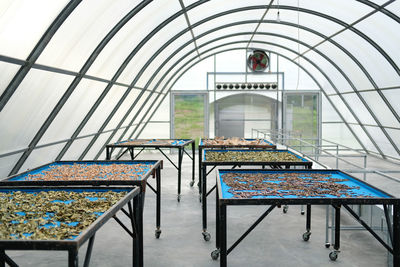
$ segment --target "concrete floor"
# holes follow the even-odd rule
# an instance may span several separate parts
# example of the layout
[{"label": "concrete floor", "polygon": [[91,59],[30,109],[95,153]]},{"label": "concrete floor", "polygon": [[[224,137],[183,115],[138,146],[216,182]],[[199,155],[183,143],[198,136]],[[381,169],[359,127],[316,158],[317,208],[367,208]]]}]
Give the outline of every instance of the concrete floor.
[{"label": "concrete floor", "polygon": [[[312,234],[309,242],[302,241],[302,235],[305,230],[305,216],[300,215],[300,206],[291,206],[287,214],[283,214],[281,209],[276,209],[243,241],[232,252],[228,257],[228,266],[288,266],[292,267],[315,266],[361,266],[366,267],[387,266],[387,252],[367,231],[342,231],[341,238],[341,252],[336,262],[330,261],[328,255],[331,249],[325,248],[325,206],[313,207],[312,222]],[[208,200],[209,218],[209,228],[212,238],[210,242],[204,242],[201,233],[201,206],[199,201],[197,187],[190,188],[189,184],[191,177],[191,162],[185,155],[182,190],[182,198],[180,203],[176,202],[177,172],[170,163],[164,160],[164,168],[162,172],[162,233],[160,239],[154,238],[155,222],[155,196],[151,191],[147,192],[145,205],[144,220],[144,256],[145,266],[172,266],[177,267],[202,266],[219,266],[219,260],[215,261],[211,259],[210,254],[215,249],[215,194],[210,195]],[[132,248],[130,238],[114,220],[110,220],[107,224],[102,227],[96,235],[92,257],[91,266],[131,266]],[[232,243],[259,217],[266,207],[241,207],[228,208],[228,245]],[[67,252],[29,251],[9,251],[8,254],[21,266],[67,266]],[[148,152],[141,155],[139,159],[162,159],[160,154]],[[354,220],[343,211],[342,223],[347,225],[354,224]],[[86,245],[80,248],[80,266],[83,262]],[[127,221],[121,214],[122,221]],[[176,159],[176,154],[171,156]],[[213,179],[215,174],[210,174]]]}]

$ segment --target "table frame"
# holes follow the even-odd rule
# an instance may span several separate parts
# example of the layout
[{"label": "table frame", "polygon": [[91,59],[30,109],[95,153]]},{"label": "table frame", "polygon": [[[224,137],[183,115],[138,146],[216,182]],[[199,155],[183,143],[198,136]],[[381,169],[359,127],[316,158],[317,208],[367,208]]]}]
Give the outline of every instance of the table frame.
[{"label": "table frame", "polygon": [[[34,186],[32,185],[41,186],[73,186],[77,185],[98,186],[131,186],[131,185],[140,187],[140,194],[144,204],[145,199],[146,185],[156,194],[156,224],[155,237],[159,238],[161,234],[161,169],[163,168],[163,164],[162,160],[137,160],[133,161],[125,160],[116,161],[88,160],[82,161],[56,161],[51,163],[45,164],[30,170],[5,178],[7,179],[0,180],[0,188],[3,186]],[[92,180],[70,181],[26,181],[10,180],[16,177],[27,174],[36,170],[47,166],[51,164],[75,164],[73,163],[82,164],[125,164],[134,166],[134,164],[149,163],[153,163],[149,171],[139,180]],[[152,187],[147,181],[150,176],[156,179],[156,188]]]},{"label": "table frame", "polygon": [[[227,267],[227,256],[273,209],[279,205],[306,205],[310,212],[306,219],[306,231],[303,235],[303,240],[308,241],[311,234],[311,205],[332,205],[335,210],[335,237],[334,250],[330,252],[329,257],[333,261],[337,259],[340,247],[340,212],[342,206],[368,231],[393,255],[393,267],[400,267],[400,199],[396,198],[377,188],[365,182],[350,175],[346,174],[352,178],[376,190],[389,196],[389,198],[264,198],[242,199],[225,199],[222,197],[221,182],[219,171],[217,171],[216,210],[216,249],[211,253],[211,257],[215,260],[220,256],[220,267]],[[227,207],[238,205],[269,205],[269,207],[248,229],[231,247],[227,248]],[[373,229],[358,216],[348,205],[383,205],[387,222],[391,246],[376,234]],[[388,211],[388,205],[393,205],[393,229],[391,226],[390,217]],[[315,170],[307,170],[310,172],[325,172],[329,173],[334,172],[341,172],[338,170]],[[244,171],[251,171],[260,172],[260,169],[251,170],[247,169]],[[279,170],[279,172],[284,171],[295,171],[291,169],[289,170]],[[222,171],[232,171],[230,170],[219,170]]]},{"label": "table frame", "polygon": [[[167,140],[184,140],[185,142],[179,145],[164,145],[150,144],[130,145],[126,142],[133,141],[149,141],[153,139],[136,139],[134,140],[129,140],[111,144],[106,145],[106,159],[111,161],[112,154],[116,148],[126,149],[117,157],[118,161],[125,153],[129,152],[130,154],[131,160],[135,160],[142,151],[146,149],[152,149],[157,150],[177,169],[178,173],[178,180],[177,199],[179,203],[181,196],[181,186],[182,168],[182,164],[184,153],[192,160],[192,180],[190,183],[191,188],[195,182],[195,144],[194,140],[190,139],[155,139],[160,141]],[[166,148],[171,149],[178,149],[178,166],[161,150]],[[192,156],[185,150],[185,146],[191,145],[192,151]],[[135,148],[141,149],[135,156]]]},{"label": "table frame", "polygon": [[[132,238],[133,250],[133,260],[132,262],[133,266],[143,266],[143,207],[142,198],[140,194],[140,188],[136,186],[130,186],[128,187],[110,187],[109,190],[130,190],[130,192],[99,217],[86,229],[77,237],[73,240],[0,240],[0,266],[4,267],[6,263],[11,267],[19,266],[6,254],[6,250],[64,250],[68,251],[68,267],[78,267],[78,249],[89,239],[83,267],[89,266],[92,250],[96,232],[112,217],[127,231]],[[88,190],[107,190],[107,188],[101,187],[60,187],[24,186],[18,186],[10,187],[6,186],[0,188],[6,190],[18,190],[25,189],[42,191],[43,189],[48,190]],[[131,226],[131,230],[119,220],[116,213],[121,210],[129,218]],[[128,212],[123,208],[126,204],[128,207]]]},{"label": "table frame", "polygon": [[[201,161],[201,173],[200,180],[201,184],[200,188],[200,200],[202,203],[202,234],[205,241],[209,241],[211,239],[211,235],[207,230],[207,196],[216,188],[216,184],[207,192],[207,177],[216,167],[221,166],[233,166],[232,169],[236,167],[247,166],[261,166],[263,169],[266,165],[274,169],[288,169],[295,166],[302,166],[306,169],[311,169],[313,162],[309,161],[294,162],[251,162],[247,161],[239,162],[219,162]],[[207,166],[212,166],[211,170],[207,171]],[[204,154],[208,151],[213,151],[212,149],[208,150],[203,150]],[[289,150],[274,150],[276,151],[285,152]],[[283,212],[286,212],[287,208],[286,206]],[[202,153],[199,158],[203,157]],[[230,151],[229,149],[224,151]],[[307,212],[309,209],[307,206]]]}]

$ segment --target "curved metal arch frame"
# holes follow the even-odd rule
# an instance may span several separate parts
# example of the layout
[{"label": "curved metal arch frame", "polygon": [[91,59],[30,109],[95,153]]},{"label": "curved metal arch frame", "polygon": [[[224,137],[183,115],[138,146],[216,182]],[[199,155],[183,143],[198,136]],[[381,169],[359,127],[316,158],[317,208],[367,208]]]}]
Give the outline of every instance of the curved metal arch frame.
[{"label": "curved metal arch frame", "polygon": [[[391,12],[385,9],[383,9],[378,11],[385,13],[384,14],[393,18],[394,14],[390,13]],[[13,169],[13,171],[17,166],[17,168],[17,171],[22,165],[23,163],[29,155],[27,155],[21,164],[20,159],[14,167]],[[40,132],[42,131],[39,130],[38,134],[34,137],[38,137],[36,136],[40,135],[39,140],[42,135],[43,137],[44,132],[43,130],[41,135]],[[371,5],[371,2],[365,1],[361,1],[365,4],[370,3],[369,5],[373,7],[376,8],[377,6],[374,7],[375,6]],[[51,118],[53,116],[49,116],[46,122],[50,119],[50,121],[52,121]],[[150,38],[147,39],[147,41],[146,38],[143,40],[145,44]],[[200,2],[203,2],[201,1],[200,1],[193,4],[192,5],[192,6],[196,5]],[[310,10],[304,9],[307,13],[310,13]],[[67,100],[69,96],[68,95],[64,95],[66,96],[62,98],[67,98]],[[36,146],[35,145],[34,143],[32,147]],[[21,165],[20,167],[19,166],[18,168],[17,165]],[[188,6],[187,9],[189,9]],[[28,150],[31,151],[31,149]],[[292,7],[287,7],[290,8]],[[79,77],[78,75],[77,78]],[[58,108],[58,110],[57,113],[59,110]],[[41,129],[43,128],[42,126]],[[280,8],[282,8],[281,6]],[[320,14],[322,14],[321,12]],[[324,17],[323,15],[322,17]],[[122,68],[122,65],[121,66]],[[37,145],[37,142],[36,143]],[[29,153],[30,155],[30,152]]]},{"label": "curved metal arch frame", "polygon": [[[343,117],[338,110],[336,110],[343,121],[355,137],[356,139],[364,149],[366,152],[366,150],[362,143],[357,136],[348,125],[346,121]],[[328,77],[316,64],[311,61],[310,63],[323,74],[326,79],[331,83],[332,87],[336,88],[333,83]],[[150,109],[150,107],[147,112],[143,115],[142,119],[136,127],[133,132],[129,138],[131,138],[134,133],[138,128],[140,125],[142,121],[146,116]],[[173,78],[179,71],[179,70],[173,74],[171,78],[167,81],[162,90],[163,91]],[[296,54],[298,53],[285,47],[270,43],[267,43],[268,44],[280,47]],[[228,45],[229,44],[225,44],[210,49],[202,53],[202,54],[206,53],[211,50],[215,49],[219,47]],[[195,57],[190,60],[181,67],[181,69],[197,58],[198,57]],[[323,91],[325,95],[330,102],[333,106],[336,109],[332,102],[331,102],[329,97],[327,97],[325,92]],[[244,43],[247,41],[240,41],[238,42],[231,42],[234,43]],[[170,70],[175,67],[176,66],[171,66]],[[157,102],[158,96],[153,103],[153,105],[156,100]],[[98,156],[101,152],[103,148],[102,148],[98,154]],[[261,43],[265,43],[267,42],[258,42]],[[186,55],[182,57],[182,58],[186,57]],[[180,60],[177,60],[177,62],[180,62]],[[164,76],[162,79],[166,76],[164,74]],[[175,65],[178,64],[178,63],[175,63]],[[379,148],[376,149],[379,151]],[[306,59],[309,61],[311,60]],[[307,73],[309,73],[308,70]],[[356,115],[355,118],[357,118]],[[219,39],[221,38],[216,38]],[[167,73],[169,72],[168,70]],[[159,85],[158,83],[157,86]]]},{"label": "curved metal arch frame", "polygon": [[[351,83],[351,82],[340,68],[331,61],[330,59],[328,60],[327,57],[318,51],[318,53],[330,62],[330,63],[334,65],[335,68],[339,70],[339,71],[346,79],[350,84],[352,87],[354,91],[356,91],[355,87]],[[358,119],[358,118],[347,104],[347,102],[340,96],[342,100],[346,105],[354,117],[358,120],[359,124],[359,125],[363,125],[362,124]],[[374,144],[375,147],[377,147],[376,143],[372,140],[374,140],[369,134],[363,126],[360,127],[362,127],[364,131]],[[106,143],[110,141],[114,135],[116,131],[113,132],[113,133],[106,142]],[[124,136],[126,132],[129,128],[125,128],[124,132],[119,139],[120,141],[123,135]],[[133,120],[136,119],[136,118],[138,114],[136,114],[136,115],[128,125],[131,125]],[[143,107],[146,103],[150,96],[148,96],[148,97],[141,107]],[[362,67],[362,65],[357,61],[354,62],[359,66]],[[178,50],[182,49],[186,44],[182,45]],[[387,135],[386,136],[391,142],[391,137]],[[124,119],[120,121],[120,125],[122,125]],[[302,43],[304,45],[308,47],[310,47],[309,45]],[[166,72],[168,73],[172,70],[170,69]],[[95,156],[98,157],[100,153],[100,152]],[[345,53],[348,53],[348,51],[344,50]],[[369,109],[367,105],[365,105],[368,111],[368,108]],[[149,80],[151,81],[154,77],[154,76]],[[160,65],[165,65],[163,64],[167,61],[164,61],[164,63]],[[155,72],[157,73],[160,69],[159,69]],[[147,88],[148,84],[144,87]],[[158,87],[159,83],[155,86]],[[369,75],[365,75],[367,76],[371,77]],[[369,110],[371,114],[373,113]],[[379,151],[379,148],[376,149]],[[379,126],[379,122],[378,120],[378,124]],[[337,89],[336,92],[338,92]],[[306,27],[305,30],[307,29]],[[211,32],[213,31],[208,31]],[[294,41],[296,40],[291,40]]]},{"label": "curved metal arch frame", "polygon": [[[345,49],[341,45],[330,39],[328,41],[335,45],[346,54],[351,56],[351,57],[355,62],[365,74],[367,78],[371,81],[372,84],[375,84],[372,79],[372,78],[358,60],[353,56]],[[216,28],[203,33],[195,38],[198,39],[206,35],[219,29],[225,28],[231,26],[238,25],[244,23],[258,23],[259,21],[255,20],[251,21],[238,22],[222,26]],[[299,26],[304,30],[311,32],[325,39],[328,37],[318,32],[303,26]],[[161,51],[174,40],[183,34],[182,32],[177,34],[176,36],[172,38],[161,48],[156,52],[159,53],[161,49]],[[132,109],[128,111],[118,125],[121,126],[122,124],[133,108],[133,105]],[[281,24],[285,24],[289,26],[297,27],[299,25],[293,23],[281,22]],[[151,81],[155,78],[154,74],[143,88],[148,88]],[[112,139],[116,132],[115,130],[110,136],[106,142],[107,144]],[[194,27],[200,25],[198,24],[204,23],[204,20],[194,24]],[[192,42],[188,42],[179,48],[177,50],[181,49]],[[121,136],[125,135],[128,128],[125,128],[124,132]],[[264,21],[262,22],[277,23],[274,21]],[[170,57],[160,66],[162,66],[172,57]],[[137,79],[142,73],[143,68],[136,78]],[[136,119],[137,114],[132,120],[128,125],[132,124],[133,119]],[[162,69],[159,67],[155,73],[157,73]],[[146,66],[152,62],[147,61]],[[219,17],[219,14],[212,16],[215,17]],[[147,98],[145,102],[142,106],[146,103],[148,99]],[[95,156],[98,157],[99,153]],[[151,91],[154,92],[154,90]]]},{"label": "curved metal arch frame", "polygon": [[[349,126],[344,118],[336,107],[327,96],[325,91],[323,91],[321,84],[317,80],[309,71],[295,61],[288,57],[284,55],[277,52],[271,51],[271,53],[279,56],[286,59],[291,62],[300,67],[318,86],[337,113],[357,141],[367,154],[368,152],[363,145],[363,144],[358,138],[358,137]],[[165,94],[160,101],[141,129],[136,135],[135,138],[139,136],[159,107],[164,100],[168,94]],[[189,70],[194,66],[202,61],[200,60],[197,61],[184,70],[175,80],[168,89],[167,92],[171,90],[171,89],[180,78]],[[232,48],[216,52],[206,56],[202,60],[220,53],[237,50],[245,50],[249,47],[240,47],[238,48]],[[131,138],[135,133],[145,116],[144,115],[142,119],[139,123],[134,130],[129,138]],[[167,83],[162,90],[163,91],[167,87]],[[149,107],[148,111],[149,113],[150,109]]]},{"label": "curved metal arch frame", "polygon": [[[202,20],[192,25],[192,29],[193,28],[205,22],[224,15],[226,14],[230,14],[234,12],[239,12],[238,10],[242,11],[254,9],[254,7],[243,7],[243,8],[231,10],[219,13]],[[361,33],[361,32],[346,23],[326,15],[325,14],[321,15],[322,13],[317,12],[308,10],[306,9],[302,9],[302,11],[308,13],[322,17],[326,19],[328,19],[338,23],[347,28],[356,32],[357,33]],[[382,98],[392,112],[395,117],[398,118],[398,117],[391,105],[384,96]],[[383,56],[387,59],[384,54],[386,53],[378,46],[380,49],[377,50],[381,52],[381,54],[384,53]],[[286,8],[290,10],[298,10],[287,6],[282,9]],[[127,116],[123,116],[125,117],[121,120],[120,126],[121,124],[122,126],[123,120],[125,120]],[[362,36],[365,40],[365,37],[368,38],[366,35]],[[142,74],[139,71],[139,73],[137,77]],[[386,136],[390,141],[390,139],[391,138],[386,135]],[[329,39],[325,38],[325,40],[332,41]],[[113,137],[115,133],[113,133],[111,138]],[[94,142],[90,145],[90,147],[92,146]],[[347,53],[345,54],[349,54],[347,50],[346,49]],[[373,85],[377,85],[374,82]],[[147,89],[147,86],[143,87]],[[383,94],[378,91],[378,93]],[[371,77],[368,74],[367,76]],[[271,8],[275,8],[277,7],[273,7]],[[343,50],[342,47],[341,50]],[[385,9],[380,9],[383,10]]]},{"label": "curved metal arch frame", "polygon": [[64,22],[75,9],[83,0],[71,0],[63,9],[49,27],[35,46],[29,55],[26,60],[27,63],[20,68],[6,88],[4,92],[0,95],[0,113],[8,102],[32,67],[54,35]]},{"label": "curved metal arch frame", "polygon": [[[203,23],[213,19],[224,15],[242,11],[262,8],[266,8],[268,6],[254,6],[250,7],[245,7],[231,10],[219,13],[202,20],[193,24],[191,28],[197,27],[199,25]],[[353,28],[346,23],[339,20],[333,18],[322,13],[317,12],[306,9],[301,9],[301,11],[322,17],[326,19],[330,19],[337,23],[340,22],[341,25],[346,27]],[[117,110],[123,102],[127,96],[124,94],[113,110],[104,122],[99,131],[100,132],[105,128],[115,114]],[[119,128],[130,113],[139,100],[143,95],[145,91],[143,90],[139,95],[135,101],[121,121],[116,128]],[[99,134],[94,136],[79,158],[79,159],[83,159],[84,157],[89,151],[98,138]],[[134,86],[144,71],[143,67],[130,85]],[[177,35],[182,35],[190,30],[190,28],[187,28]],[[284,8],[297,11],[299,9],[288,6],[284,7]],[[109,140],[107,142],[114,136],[116,131],[114,131],[110,136]],[[132,59],[133,58],[132,54],[137,54],[132,52],[128,58]],[[186,9],[188,10],[192,9],[194,4],[193,4]],[[196,2],[197,6],[203,3]],[[69,141],[69,147],[72,143],[72,141]],[[65,153],[67,149],[65,149],[63,153]],[[143,87],[147,89],[147,86]],[[72,137],[71,140],[75,140]],[[135,50],[138,48],[136,46]],[[154,94],[152,92],[150,95]],[[124,129],[127,130],[128,128]]]}]

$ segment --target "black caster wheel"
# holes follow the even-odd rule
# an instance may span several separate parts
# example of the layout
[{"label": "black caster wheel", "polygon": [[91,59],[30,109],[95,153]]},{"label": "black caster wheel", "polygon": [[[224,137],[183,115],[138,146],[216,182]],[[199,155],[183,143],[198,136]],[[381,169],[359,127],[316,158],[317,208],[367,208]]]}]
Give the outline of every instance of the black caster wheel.
[{"label": "black caster wheel", "polygon": [[210,233],[206,232],[203,232],[202,234],[205,241],[210,241],[211,237]]},{"label": "black caster wheel", "polygon": [[161,230],[160,229],[156,229],[158,230],[155,230],[155,237],[158,239],[159,238],[161,234]]},{"label": "black caster wheel", "polygon": [[219,249],[217,249],[211,252],[211,257],[213,260],[217,260],[219,256],[220,252]]},{"label": "black caster wheel", "polygon": [[194,181],[191,181],[190,183],[190,187],[193,187],[194,183]]},{"label": "black caster wheel", "polygon": [[330,260],[335,261],[337,260],[338,256],[338,252],[337,251],[333,251],[331,252],[330,252],[329,256]]},{"label": "black caster wheel", "polygon": [[283,213],[287,213],[288,209],[288,206],[286,205],[284,206],[283,207]]},{"label": "black caster wheel", "polygon": [[179,194],[177,197],[177,201],[180,202],[181,198],[181,196]]},{"label": "black caster wheel", "polygon": [[328,248],[330,247],[330,243],[325,243],[325,247]]},{"label": "black caster wheel", "polygon": [[304,241],[309,241],[311,233],[312,232],[306,231],[308,232],[303,233],[302,237]]},{"label": "black caster wheel", "polygon": [[198,188],[200,188],[200,182],[197,183]]},{"label": "black caster wheel", "polygon": [[304,215],[305,213],[305,211],[303,209],[301,212],[301,215]]}]

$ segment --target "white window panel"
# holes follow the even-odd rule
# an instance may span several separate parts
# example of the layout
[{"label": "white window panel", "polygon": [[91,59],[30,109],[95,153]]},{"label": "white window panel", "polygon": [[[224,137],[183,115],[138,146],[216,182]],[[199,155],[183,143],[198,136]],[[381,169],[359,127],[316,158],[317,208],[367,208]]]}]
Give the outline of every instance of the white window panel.
[{"label": "white window panel", "polygon": [[332,38],[347,49],[351,53],[355,56],[371,75],[372,77],[380,87],[385,87],[394,86],[400,84],[400,77],[395,71],[388,61],[371,45],[365,40],[350,30],[347,30]]},{"label": "white window panel", "polygon": [[[199,25],[198,26],[194,25],[193,31],[195,36],[212,29],[217,27],[235,22],[239,21],[248,20],[260,20],[266,9],[256,9],[247,11],[237,12],[215,18]],[[201,16],[201,19],[205,18],[213,14],[219,13],[221,10],[219,12],[215,12],[218,11],[213,9],[212,14],[207,14],[210,12],[203,13],[199,13],[195,15],[196,17]],[[254,31],[257,24],[249,25],[248,31]],[[197,12],[195,8],[193,11],[189,12],[189,18],[194,15],[190,13]],[[228,8],[224,8],[224,11],[228,10]],[[228,1],[223,1],[226,3]],[[243,1],[244,5],[246,3]],[[194,22],[190,21],[194,24]],[[204,6],[206,5],[201,5]]]},{"label": "white window panel", "polygon": [[[161,104],[155,113],[152,119],[152,121],[169,121],[170,119],[170,104],[169,97],[166,97]],[[158,100],[156,106],[160,102],[163,97],[164,96],[160,96]]]},{"label": "white window panel", "polygon": [[400,115],[400,101],[397,100],[400,98],[400,88],[396,88],[398,89],[388,90],[382,90],[382,92],[386,97],[398,115]]},{"label": "white window panel", "polygon": [[149,94],[146,98],[147,101],[146,102],[142,108],[139,107],[133,110],[137,113],[137,116],[134,122],[135,123],[139,123],[141,120],[143,123],[143,118],[153,103],[154,100],[156,96],[154,93],[151,97]]},{"label": "white window panel", "polygon": [[[356,119],[354,117],[350,111],[342,100],[339,96],[330,96],[330,98],[332,102],[336,107],[339,111],[346,122],[353,123],[357,123]],[[351,103],[348,103],[348,100],[347,102],[351,107]]]},{"label": "white window panel", "polygon": [[[151,37],[147,42],[138,52],[132,59],[127,66],[119,78],[118,81],[126,83],[131,83],[141,69],[147,62],[157,51],[164,43],[187,27],[187,23],[182,15],[162,28],[158,33]],[[182,44],[191,39],[190,33],[186,33],[182,38],[179,38],[178,44]],[[133,46],[131,50],[132,50],[137,46]],[[174,44],[171,45],[174,46]]]},{"label": "white window panel", "polygon": [[[310,51],[304,55],[306,57],[311,60],[318,65],[318,66],[329,78],[336,87],[337,88],[339,92],[350,91],[352,91],[352,88],[350,84],[346,79],[344,75],[333,65],[326,59],[319,54],[314,51]],[[329,58],[334,62],[332,63],[336,63],[334,58]],[[350,74],[343,71],[345,75],[349,75]],[[351,81],[351,77],[347,77],[350,79],[350,83]]]},{"label": "white window panel", "polygon": [[170,134],[169,133],[170,129],[170,125],[166,123],[155,123],[151,122],[150,124],[149,122],[140,135],[139,138],[163,138],[167,139],[170,138]]},{"label": "white window panel", "polygon": [[27,0],[2,0],[0,3],[0,50],[2,55],[4,55],[21,59],[26,59],[32,50],[50,25],[57,16],[69,1],[65,0],[54,1],[42,0],[37,0],[33,1]]},{"label": "white window panel", "polygon": [[[101,134],[88,152],[84,158],[84,160],[94,160],[97,154],[98,153],[99,153],[105,143],[111,134],[111,132],[107,133]],[[105,160],[106,158],[106,152],[104,148],[101,152],[100,157],[99,156],[98,160]]]},{"label": "white window panel", "polygon": [[22,155],[22,153],[18,153],[18,154],[11,155],[6,157],[2,157],[1,159],[0,170],[0,177],[3,178],[7,177],[11,171]]},{"label": "white window panel", "polygon": [[34,149],[30,155],[26,160],[20,169],[19,172],[21,172],[25,171],[29,169],[35,168],[42,165],[53,162],[58,154],[61,150],[63,148],[64,144],[57,144],[59,145],[55,145],[41,148],[37,149]]},{"label": "white window panel", "polygon": [[107,125],[105,129],[105,130],[114,129],[115,129],[127,112],[128,110],[135,101],[136,99],[139,95],[141,91],[137,89],[133,89],[126,98],[115,114]]},{"label": "white window panel", "polygon": [[[387,133],[388,132],[396,146],[399,148],[400,148],[400,130],[390,129],[386,129]],[[397,155],[396,157],[398,157]]]},{"label": "white window panel", "polygon": [[341,96],[347,101],[347,102],[350,106],[356,115],[357,117],[361,122],[363,124],[377,125],[376,121],[373,118],[370,113],[366,108],[364,104],[363,104],[358,96],[354,93],[355,94],[345,94]]},{"label": "white window panel", "polygon": [[342,122],[342,120],[336,111],[325,96],[322,96],[322,122]]},{"label": "white window panel", "polygon": [[[400,2],[398,1],[394,1],[394,2],[387,6],[386,5],[386,9],[387,9],[393,13],[398,16],[400,16]],[[387,1],[383,0],[381,1],[385,1],[385,2]]]},{"label": "white window panel", "polygon": [[121,19],[126,15],[127,11],[135,7],[139,2],[138,0],[134,1],[128,0],[85,0],[79,5],[58,30],[38,60],[38,63],[76,71],[79,71],[80,69],[100,42],[115,25]]},{"label": "white window panel", "polygon": [[398,23],[392,19],[381,12],[377,12],[377,13],[367,18],[354,26],[361,31],[367,35],[379,45],[391,58],[400,68],[400,54],[398,50],[398,45],[400,42],[400,28]]},{"label": "white window panel", "polygon": [[[110,139],[110,143],[114,143],[118,141],[120,137],[125,130],[125,128],[118,130],[111,140]],[[131,128],[130,126],[127,132],[127,133],[131,133],[129,132],[134,129],[133,125]],[[123,141],[124,140],[128,140],[126,139],[122,139],[124,138],[120,139]]]},{"label": "white window panel", "polygon": [[[354,85],[357,89],[361,89],[372,88],[373,86],[367,77],[359,66],[344,52],[339,48],[331,43],[332,42],[327,41],[315,48],[321,52],[332,59],[349,77]],[[344,92],[346,88],[338,88],[340,92]],[[349,88],[350,92],[353,90]]]},{"label": "white window panel", "polygon": [[352,125],[351,123],[350,128],[353,130],[367,150],[379,153],[378,152],[376,148],[371,141],[368,136],[365,132],[360,125]]},{"label": "white window panel", "polygon": [[[128,88],[117,86],[113,86],[92,115],[91,117],[79,134],[79,136],[83,136],[94,133],[98,132],[100,128],[104,122],[124,93]],[[105,88],[99,88],[99,91],[101,91]],[[91,104],[90,108],[93,106]]]},{"label": "white window panel", "polygon": [[19,69],[20,67],[19,65],[11,64],[4,62],[0,62],[0,71],[1,75],[0,84],[0,95],[3,93],[13,78]]},{"label": "white window panel", "polygon": [[[142,52],[138,56],[138,60],[134,60],[128,67],[124,73],[129,75],[129,73],[134,73],[135,75],[145,66],[146,66],[145,70],[136,84],[140,87],[145,87],[152,75],[159,72],[158,68],[162,67],[162,70],[167,70],[170,64],[183,55],[193,50],[194,53],[196,53],[195,46],[192,42],[179,51],[178,49],[187,42],[192,40],[190,33],[186,33],[185,35],[177,40],[170,44],[167,50],[161,53],[148,65],[147,62],[150,57],[157,52],[158,48],[163,45],[156,45],[157,50],[153,44],[148,44],[143,48]],[[177,49],[179,53],[173,57],[168,63],[163,63],[170,56],[169,52],[172,53],[176,51]],[[153,52],[149,53],[149,50],[154,50],[154,54]],[[132,81],[132,76],[128,78]],[[121,76],[122,80],[124,78]]]},{"label": "white window panel", "polygon": [[[299,12],[299,13],[295,10],[279,9],[281,22],[286,22],[294,24],[296,26],[285,26],[287,27],[291,27],[293,31],[297,31],[297,24],[299,23],[300,25],[311,29],[317,31],[326,36],[329,36],[340,30],[344,28],[344,27],[337,23],[322,17],[315,15],[310,14],[303,12]],[[272,12],[269,12],[265,18],[265,20],[269,20],[273,21],[275,25],[281,25],[277,19],[277,10],[273,10]],[[259,29],[261,31],[268,31],[268,28],[271,27],[270,24],[262,24]]]},{"label": "white window panel", "polygon": [[[177,82],[174,86],[172,90],[200,90],[208,88],[206,82],[207,80],[207,72],[212,72],[214,69],[214,64],[213,57],[205,59],[200,62],[195,66],[186,72]],[[211,80],[215,76],[209,75],[209,85]],[[165,98],[168,99],[170,98]]]},{"label": "white window panel", "polygon": [[65,154],[62,159],[63,160],[78,160],[78,159],[86,148],[90,142],[93,138],[93,136],[88,137],[75,140]]},{"label": "white window panel", "polygon": [[[189,11],[188,12],[188,16],[192,25],[199,21],[218,13],[224,12],[228,10],[231,10],[243,7],[252,6],[257,6],[261,5],[266,7],[269,2],[261,0],[256,0],[240,1],[237,0],[233,1],[210,1],[203,4]],[[243,12],[236,12],[236,21],[244,19],[244,20],[255,19],[260,19],[265,12],[266,8],[256,9],[254,14]]]},{"label": "white window panel", "polygon": [[[254,24],[242,24],[236,26],[226,27],[203,36],[197,40],[197,44],[200,46],[205,43],[220,37],[241,32],[248,32],[252,33],[253,31],[252,26],[253,28]],[[248,35],[241,35],[243,39],[249,40]],[[204,31],[205,32],[198,33],[197,37],[206,32]]]},{"label": "white window panel", "polygon": [[322,138],[333,142],[340,143],[340,144],[354,148],[359,148],[360,146],[357,140],[348,128],[344,123],[326,124],[322,123]]},{"label": "white window panel", "polygon": [[[125,120],[122,125],[125,126],[127,126],[131,121],[138,111],[138,110],[142,105],[149,94],[150,93],[146,91],[140,98],[136,105],[132,110],[128,116]],[[120,121],[121,120],[118,120],[118,124]],[[133,122],[136,123],[136,120]]]},{"label": "white window panel", "polygon": [[66,90],[73,78],[74,77],[49,72],[32,69],[26,76],[8,103],[0,113],[0,129],[2,129],[0,147],[0,151],[12,151],[16,148],[27,147],[41,126]]},{"label": "white window panel", "polygon": [[[351,23],[355,21],[373,10],[372,8],[368,6],[357,1],[339,0],[333,1],[299,1],[300,5],[300,8],[305,8],[310,10],[319,12],[343,21],[347,23]],[[290,4],[291,5],[297,7],[297,0],[281,0],[280,3],[282,5]],[[302,16],[299,18],[302,19]]]},{"label": "white window panel", "polygon": [[392,145],[386,137],[381,129],[377,127],[370,127],[366,126],[367,131],[369,132],[376,143],[381,150],[385,155],[388,155],[394,157],[398,157],[399,155],[396,151]]},{"label": "white window panel", "polygon": [[389,109],[386,104],[378,93],[376,92],[370,91],[372,92],[367,92],[361,93],[368,105],[374,113],[383,126],[394,127],[399,128],[400,126],[399,122],[397,120]]},{"label": "white window panel", "polygon": [[[300,68],[294,63],[282,57],[279,57],[279,71],[285,73],[284,87],[286,90],[303,89],[314,89],[318,90],[320,89],[311,76],[307,73],[301,68]],[[300,63],[316,80],[320,82],[325,80],[319,71],[314,67],[303,59],[300,59]],[[299,72],[299,84],[297,87],[297,78]],[[271,69],[274,71],[277,69],[273,68]]]},{"label": "white window panel", "polygon": [[[181,9],[178,1],[153,1],[133,17],[112,39],[103,50],[90,69],[88,73],[92,75],[110,78],[115,74],[118,69],[127,57],[144,38],[154,29],[165,20],[177,12]],[[173,24],[176,25],[177,19],[180,23],[178,28],[186,27],[186,23],[182,16],[181,16],[168,24],[166,27],[157,33],[149,41],[153,46],[149,51],[148,49],[145,59],[152,55],[152,50],[159,48],[160,44],[159,40],[162,36],[164,41],[171,36],[176,30],[172,31],[169,25]],[[133,61],[135,62],[141,59],[139,57],[135,57]],[[128,80],[132,80],[133,75],[130,75]],[[126,81],[128,84],[130,81]]]},{"label": "white window panel", "polygon": [[104,83],[85,79],[81,81],[62,108],[38,144],[46,144],[50,142],[66,139],[69,139],[73,133],[90,109],[104,88],[105,84]]}]

